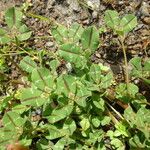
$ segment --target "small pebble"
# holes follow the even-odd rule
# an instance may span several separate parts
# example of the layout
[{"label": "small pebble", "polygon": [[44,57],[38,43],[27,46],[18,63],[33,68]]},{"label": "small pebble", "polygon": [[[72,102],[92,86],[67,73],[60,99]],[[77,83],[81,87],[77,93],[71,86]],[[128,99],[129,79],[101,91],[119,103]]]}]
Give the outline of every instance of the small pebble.
[{"label": "small pebble", "polygon": [[138,84],[139,82],[139,80],[137,79],[133,81],[135,82],[133,83]]},{"label": "small pebble", "polygon": [[41,109],[37,109],[35,112],[37,115],[41,115],[42,112]]},{"label": "small pebble", "polygon": [[48,42],[46,42],[45,46],[49,47],[53,47],[54,45],[54,43],[50,41]]},{"label": "small pebble", "polygon": [[147,24],[148,25],[150,25],[150,17],[145,17],[144,19],[143,17],[143,22]]},{"label": "small pebble", "polygon": [[92,15],[93,19],[96,19],[98,16],[98,12],[97,11],[93,11]]}]

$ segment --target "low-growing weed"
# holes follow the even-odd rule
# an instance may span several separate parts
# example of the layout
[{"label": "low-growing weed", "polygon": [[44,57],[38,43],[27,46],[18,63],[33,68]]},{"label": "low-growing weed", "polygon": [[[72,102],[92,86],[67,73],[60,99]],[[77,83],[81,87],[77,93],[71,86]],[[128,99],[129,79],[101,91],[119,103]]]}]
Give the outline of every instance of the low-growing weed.
[{"label": "low-growing weed", "polygon": [[[55,52],[43,52],[43,54],[34,56],[33,54],[26,56],[20,53],[19,57],[22,58],[17,67],[24,73],[18,76],[20,79],[19,86],[13,89],[11,93],[7,93],[0,97],[0,109],[2,124],[0,124],[0,149],[5,149],[7,145],[18,142],[22,145],[39,150],[54,150],[73,149],[98,150],[115,149],[119,150],[132,149],[150,149],[150,112],[148,107],[149,103],[144,95],[140,91],[140,87],[129,81],[129,77],[142,80],[146,84],[150,85],[150,60],[143,62],[141,58],[133,58],[130,62],[132,69],[130,73],[128,70],[128,64],[126,56],[126,51],[124,41],[126,36],[137,24],[135,15],[126,15],[120,20],[119,15],[116,11],[109,10],[105,12],[105,21],[107,26],[113,29],[114,32],[118,34],[118,37],[121,43],[124,55],[126,83],[121,83],[114,87],[115,78],[110,68],[100,63],[97,64],[91,61],[91,56],[100,46],[99,30],[94,26],[90,26],[85,28],[79,24],[75,23],[69,28],[58,24],[52,27],[50,32],[54,39],[58,50]],[[6,46],[10,47],[9,43],[19,41],[30,39],[31,33],[22,21],[23,13],[14,7],[7,10],[5,15],[5,19],[7,26],[7,30],[1,29],[0,40],[3,49]],[[7,73],[5,71],[5,60],[0,56],[0,76]],[[45,63],[41,63],[42,55],[46,55],[50,58]],[[59,70],[61,66],[63,69]],[[109,97],[115,97],[112,99]]]}]

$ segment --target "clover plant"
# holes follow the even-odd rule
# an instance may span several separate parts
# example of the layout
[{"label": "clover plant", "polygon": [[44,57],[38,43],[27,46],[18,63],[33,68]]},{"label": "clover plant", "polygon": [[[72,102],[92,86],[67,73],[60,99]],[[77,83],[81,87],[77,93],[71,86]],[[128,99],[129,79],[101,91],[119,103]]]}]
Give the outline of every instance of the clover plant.
[{"label": "clover plant", "polygon": [[9,8],[5,13],[5,21],[7,26],[3,28],[0,29],[0,43],[3,44],[10,43],[8,42],[15,41],[24,41],[30,38],[30,37],[32,33],[24,23],[22,23],[23,14],[21,10],[18,9],[20,8],[13,7],[11,8]]},{"label": "clover plant", "polygon": [[[140,93],[140,87],[132,82],[128,83],[128,91],[125,83],[115,84],[115,77],[109,67],[99,63],[91,62],[91,55],[99,48],[100,44],[99,30],[94,26],[84,27],[77,23],[73,23],[69,28],[59,24],[51,26],[50,32],[57,47],[57,52],[45,52],[44,50],[36,55],[23,55],[18,56],[21,58],[17,67],[20,69],[18,84],[11,92],[5,92],[0,98],[0,111],[1,115],[0,132],[0,149],[5,150],[7,145],[15,143],[19,143],[32,149],[43,150],[61,150],[65,149],[74,150],[105,150],[110,149],[115,150],[136,149],[150,149],[150,118],[149,103],[144,94]],[[118,34],[122,41],[123,51],[125,51],[124,46],[124,38],[128,32],[132,30],[136,24],[136,18],[132,15],[127,15],[120,19],[117,12],[109,10],[105,12],[105,18],[106,24]],[[149,60],[142,62],[142,58],[132,58],[130,62],[132,69],[130,74],[131,78],[142,79],[144,83],[149,84],[150,67]],[[6,22],[9,28],[13,31],[24,27],[21,21],[22,17],[22,12],[13,7],[6,11]],[[16,35],[12,38],[8,38],[8,34],[1,36],[2,47],[4,48],[6,41],[12,42],[16,38],[21,41],[29,38],[32,31],[26,32],[26,31]],[[3,69],[5,60],[1,59],[0,67]],[[12,80],[6,77],[6,81],[2,79],[4,83],[8,80],[8,86]],[[50,57],[45,62],[43,55]],[[22,36],[25,32],[26,36]],[[127,62],[126,57],[124,62]]]},{"label": "clover plant", "polygon": [[111,28],[117,35],[118,33],[119,40],[123,51],[125,67],[125,78],[127,86],[127,91],[129,91],[128,87],[129,85],[129,75],[128,66],[128,62],[126,54],[126,50],[124,42],[126,37],[127,37],[127,34],[135,28],[137,24],[137,19],[135,15],[131,14],[124,15],[121,19],[119,16],[119,13],[113,10],[109,10],[105,11],[105,16],[104,18],[107,26]]}]

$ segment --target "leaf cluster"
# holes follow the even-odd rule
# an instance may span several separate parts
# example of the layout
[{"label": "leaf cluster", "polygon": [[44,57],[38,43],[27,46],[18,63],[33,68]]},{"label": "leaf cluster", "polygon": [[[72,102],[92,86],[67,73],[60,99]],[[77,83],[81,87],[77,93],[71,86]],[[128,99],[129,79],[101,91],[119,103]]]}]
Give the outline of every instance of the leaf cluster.
[{"label": "leaf cluster", "polygon": [[[51,28],[50,32],[57,46],[57,51],[49,54],[43,51],[38,55],[23,56],[18,66],[23,74],[21,75],[22,85],[11,94],[7,94],[0,97],[0,112],[2,115],[2,124],[0,128],[0,149],[5,149],[6,145],[19,141],[23,145],[28,146],[33,149],[42,150],[59,150],[68,149],[103,150],[110,149],[125,150],[128,146],[132,149],[150,149],[150,112],[148,107],[149,103],[144,94],[140,93],[140,87],[132,82],[130,82],[127,89],[125,83],[119,83],[115,86],[115,77],[109,67],[102,64],[92,62],[90,57],[100,47],[100,38],[99,33],[101,28],[98,30],[95,26],[83,27],[79,24],[75,23],[69,28],[59,24]],[[20,32],[10,40],[7,34],[1,34],[0,40],[3,45],[8,41],[13,43],[16,38],[21,41],[26,40],[31,36],[31,32],[27,28],[22,22],[23,13],[14,7],[7,10],[5,20],[9,28],[13,33],[15,28]],[[136,24],[136,17],[133,15],[127,15],[120,19],[119,14],[115,11],[109,10],[105,12],[105,23],[117,33],[122,36],[126,34],[134,28]],[[134,79],[142,80],[145,84],[149,86],[150,68],[150,63],[149,59],[143,62],[141,58],[134,58],[129,61],[132,68],[129,76]],[[42,56],[46,54],[50,58],[44,64]],[[3,67],[3,61],[0,61],[0,67]],[[59,70],[63,67],[63,71]],[[112,99],[109,97],[115,97]]]}]

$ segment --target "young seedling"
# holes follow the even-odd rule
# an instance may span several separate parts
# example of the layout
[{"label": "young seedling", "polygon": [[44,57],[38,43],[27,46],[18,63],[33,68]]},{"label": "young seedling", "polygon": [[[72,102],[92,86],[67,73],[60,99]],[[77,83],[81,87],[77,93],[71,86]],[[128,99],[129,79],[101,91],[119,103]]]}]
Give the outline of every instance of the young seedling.
[{"label": "young seedling", "polygon": [[119,13],[113,10],[107,10],[105,13],[105,19],[104,17],[107,26],[111,28],[116,34],[118,34],[119,41],[120,41],[124,57],[125,69],[125,78],[127,86],[127,92],[128,90],[129,83],[129,79],[128,62],[127,57],[126,50],[124,42],[126,37],[127,37],[127,34],[135,28],[137,24],[137,20],[136,16],[132,15],[133,14],[128,14],[124,16],[121,18],[119,17]]}]

